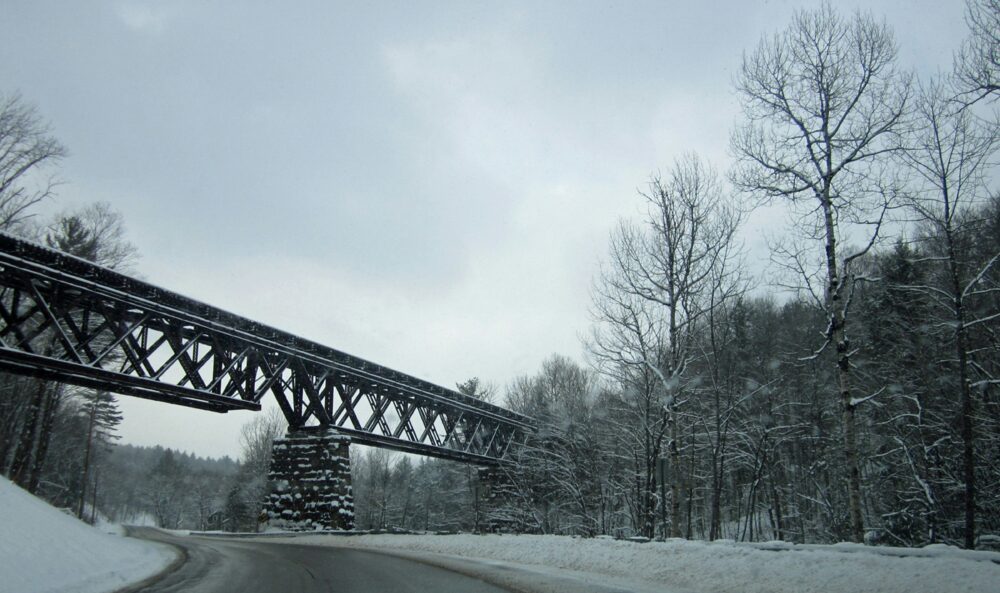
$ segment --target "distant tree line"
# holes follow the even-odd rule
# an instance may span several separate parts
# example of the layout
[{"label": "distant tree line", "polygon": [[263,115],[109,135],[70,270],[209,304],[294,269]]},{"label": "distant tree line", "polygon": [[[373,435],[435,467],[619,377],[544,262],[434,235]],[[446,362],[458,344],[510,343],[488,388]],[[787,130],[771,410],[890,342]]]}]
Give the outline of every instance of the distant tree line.
[{"label": "distant tree line", "polygon": [[111,521],[123,524],[147,524],[170,528],[182,528],[198,530],[222,529],[224,525],[235,525],[245,519],[244,512],[239,508],[226,508],[226,495],[239,470],[239,463],[227,457],[220,459],[200,458],[189,454],[160,447],[142,447],[118,443],[109,453],[101,469],[103,482],[109,486],[98,490],[96,508]]}]

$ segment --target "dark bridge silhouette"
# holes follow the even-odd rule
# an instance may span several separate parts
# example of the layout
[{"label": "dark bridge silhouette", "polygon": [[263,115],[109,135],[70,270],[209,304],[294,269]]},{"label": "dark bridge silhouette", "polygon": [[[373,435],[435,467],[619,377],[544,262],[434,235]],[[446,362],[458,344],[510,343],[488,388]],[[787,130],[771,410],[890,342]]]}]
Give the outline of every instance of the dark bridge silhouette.
[{"label": "dark bridge silhouette", "polygon": [[2,370],[217,412],[242,409],[259,410],[263,397],[274,396],[292,430],[304,434],[332,427],[355,442],[484,465],[497,465],[533,429],[530,418],[205,304],[70,255],[0,233],[0,366]]}]

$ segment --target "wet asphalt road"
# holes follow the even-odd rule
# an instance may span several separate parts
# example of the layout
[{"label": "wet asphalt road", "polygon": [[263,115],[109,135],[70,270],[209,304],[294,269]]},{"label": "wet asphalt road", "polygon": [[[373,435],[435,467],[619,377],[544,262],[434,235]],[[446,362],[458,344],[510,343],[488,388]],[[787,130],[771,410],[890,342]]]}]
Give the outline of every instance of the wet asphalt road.
[{"label": "wet asphalt road", "polygon": [[187,559],[181,566],[161,579],[139,590],[143,593],[329,593],[503,593],[507,590],[464,575],[414,561],[368,551],[341,548],[273,543],[250,539],[230,539],[206,537],[180,537],[149,528],[130,528],[130,535],[175,545],[185,550]]}]

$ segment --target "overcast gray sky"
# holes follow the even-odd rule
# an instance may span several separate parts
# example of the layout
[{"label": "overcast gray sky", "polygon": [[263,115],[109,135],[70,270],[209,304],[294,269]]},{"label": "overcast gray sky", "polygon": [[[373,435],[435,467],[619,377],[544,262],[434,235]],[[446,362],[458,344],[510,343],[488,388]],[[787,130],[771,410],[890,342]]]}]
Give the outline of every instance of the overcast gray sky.
[{"label": "overcast gray sky", "polygon": [[[18,91],[38,108],[70,151],[61,173],[67,182],[50,211],[101,199],[124,213],[144,277],[173,290],[449,387],[474,375],[501,386],[517,375],[535,373],[543,359],[555,351],[583,361],[580,337],[587,331],[590,282],[617,217],[637,213],[636,188],[686,150],[697,151],[725,171],[729,129],[739,113],[730,83],[744,51],[751,50],[763,34],[783,29],[795,7],[816,5],[810,1],[640,2],[204,2],[4,0],[0,18],[0,93]],[[861,6],[893,25],[900,47],[900,64],[928,73],[946,69],[966,33],[961,0],[834,2],[845,13]],[[237,432],[250,413],[213,414],[124,398],[124,442],[170,446],[206,455],[238,454]],[[780,222],[758,215],[745,234],[759,260],[761,232],[777,232]]]}]

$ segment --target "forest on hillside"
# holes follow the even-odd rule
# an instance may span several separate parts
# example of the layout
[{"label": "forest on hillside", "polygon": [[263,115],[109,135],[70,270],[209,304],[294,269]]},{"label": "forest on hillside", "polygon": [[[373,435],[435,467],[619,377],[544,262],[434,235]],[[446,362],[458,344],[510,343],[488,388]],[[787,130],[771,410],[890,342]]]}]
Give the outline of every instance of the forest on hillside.
[{"label": "forest on hillside", "polygon": [[[539,428],[488,481],[476,467],[355,447],[352,471],[358,529],[460,530],[794,542],[854,541],[906,547],[945,542],[970,548],[1000,541],[1000,199],[997,187],[1000,1],[973,0],[967,5],[968,38],[956,53],[954,71],[921,79],[898,63],[890,24],[865,13],[843,15],[830,5],[796,12],[789,26],[746,51],[733,85],[742,113],[731,134],[732,165],[724,173],[696,154],[685,154],[649,180],[637,198],[643,215],[618,221],[593,286],[585,362],[554,354],[532,375],[514,378],[500,388],[471,379],[457,388],[532,417]],[[17,483],[84,516],[87,506],[120,521],[150,520],[168,528],[258,530],[272,440],[285,430],[281,416],[258,415],[244,427],[241,460],[201,460],[173,451],[116,445],[114,430],[121,417],[110,394],[2,374],[0,385],[0,470]],[[14,94],[0,106],[0,228],[127,272],[134,263],[135,249],[125,238],[120,215],[100,203],[40,223],[27,215],[53,191],[50,183],[24,189],[19,171],[56,164],[66,154],[31,106]],[[794,224],[769,241],[769,272],[756,278],[741,239],[751,217],[764,207],[786,212]]]},{"label": "forest on hillside", "polygon": [[[733,83],[744,114],[730,135],[734,166],[723,176],[694,153],[679,158],[640,193],[646,216],[621,222],[610,237],[607,259],[594,282],[588,368],[561,356],[550,357],[537,375],[515,379],[506,387],[503,403],[541,423],[492,490],[485,518],[473,475],[439,462],[426,462],[416,474],[437,477],[441,484],[428,490],[414,483],[412,463],[380,453],[366,457],[355,478],[361,524],[429,528],[413,505],[441,492],[463,501],[463,529],[490,526],[528,532],[811,542],[854,541],[907,546],[943,542],[973,547],[999,533],[1000,383],[1000,197],[996,188],[999,2],[969,3],[970,37],[956,55],[954,72],[921,80],[895,63],[897,50],[889,25],[866,14],[842,15],[829,5],[796,13],[790,26],[746,53]],[[771,272],[766,278],[751,278],[739,234],[753,208],[777,204],[787,209],[795,223],[788,233],[770,242]]]}]

